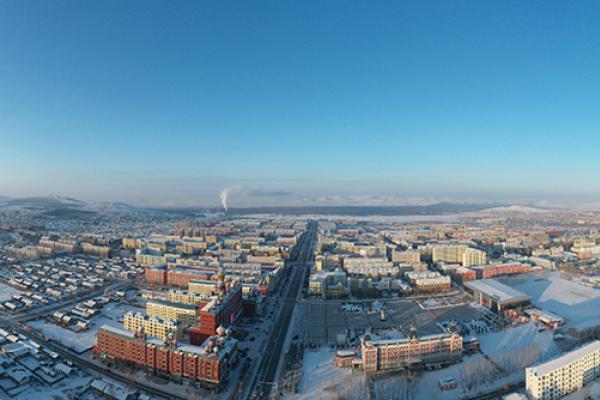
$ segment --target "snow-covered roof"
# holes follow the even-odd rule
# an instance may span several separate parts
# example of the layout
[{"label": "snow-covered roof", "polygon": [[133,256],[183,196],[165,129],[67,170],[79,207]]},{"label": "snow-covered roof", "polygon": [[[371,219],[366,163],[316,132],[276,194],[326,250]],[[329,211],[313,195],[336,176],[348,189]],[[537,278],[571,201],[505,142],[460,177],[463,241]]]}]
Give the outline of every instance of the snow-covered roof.
[{"label": "snow-covered roof", "polygon": [[466,282],[463,285],[471,290],[480,292],[494,299],[501,304],[507,304],[524,302],[532,300],[530,296],[511,287],[501,283],[499,281],[492,279],[485,279]]},{"label": "snow-covered roof", "polygon": [[536,376],[542,376],[568,365],[592,353],[600,350],[600,341],[594,341],[575,350],[530,368],[527,368],[526,371]]}]

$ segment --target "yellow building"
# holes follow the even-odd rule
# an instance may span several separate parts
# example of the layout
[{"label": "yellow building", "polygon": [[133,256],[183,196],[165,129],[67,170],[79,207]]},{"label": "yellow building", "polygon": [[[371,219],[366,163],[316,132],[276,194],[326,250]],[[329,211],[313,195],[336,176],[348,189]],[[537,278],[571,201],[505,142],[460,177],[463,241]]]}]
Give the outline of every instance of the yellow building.
[{"label": "yellow building", "polygon": [[170,290],[167,295],[167,300],[174,303],[193,304],[198,305],[208,302],[210,298],[209,294],[195,292],[182,290]]},{"label": "yellow building", "polygon": [[392,261],[395,263],[399,263],[416,264],[420,263],[420,253],[417,251],[408,250],[406,251],[399,251],[394,248],[392,255]]},{"label": "yellow building", "polygon": [[164,319],[177,321],[181,326],[189,326],[193,325],[197,322],[199,314],[199,306],[192,304],[176,303],[157,299],[153,299],[146,302],[146,313],[150,316],[156,316]]},{"label": "yellow building", "polygon": [[467,248],[463,254],[462,259],[462,265],[466,267],[475,266],[479,266],[487,264],[487,257],[485,252],[477,249]]},{"label": "yellow building", "polygon": [[129,312],[124,315],[123,327],[127,330],[133,332],[139,331],[141,327],[143,328],[145,333],[149,336],[155,337],[164,341],[168,339],[170,334],[174,334],[177,340],[181,339],[182,329],[180,324],[173,320],[167,320],[156,316],[152,317],[138,313]]},{"label": "yellow building", "polygon": [[437,245],[432,248],[432,261],[435,262],[440,262],[438,261],[453,263],[462,263],[462,258],[464,253],[468,247],[464,245]]},{"label": "yellow building", "polygon": [[188,283],[188,291],[194,293],[210,295],[216,290],[216,282],[207,280],[190,280]]}]

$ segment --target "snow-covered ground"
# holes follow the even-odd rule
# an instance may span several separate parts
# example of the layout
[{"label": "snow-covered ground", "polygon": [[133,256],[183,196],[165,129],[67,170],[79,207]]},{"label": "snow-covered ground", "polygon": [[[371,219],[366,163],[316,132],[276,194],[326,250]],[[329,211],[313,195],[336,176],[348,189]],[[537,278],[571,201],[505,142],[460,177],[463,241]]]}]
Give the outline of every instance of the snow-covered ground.
[{"label": "snow-covered ground", "polygon": [[[462,363],[439,370],[420,373],[416,380],[416,393],[415,398],[421,400],[441,400],[471,397],[501,388],[505,384],[512,384],[524,380],[524,373],[521,367],[510,368],[503,373],[499,373],[494,366],[485,356],[490,357],[501,367],[506,364],[524,362],[526,353],[529,351],[532,356],[538,353],[541,360],[551,358],[560,352],[553,339],[553,331],[549,330],[539,332],[535,323],[531,322],[526,324],[511,328],[498,332],[479,335],[482,353],[464,357]],[[465,379],[472,375],[475,381],[478,373],[492,374],[488,380],[484,382],[474,383],[466,388]],[[453,379],[459,384],[455,389],[443,391],[439,389],[439,382],[443,379]]]},{"label": "snow-covered ground", "polygon": [[[456,364],[443,369],[432,371],[424,372],[417,375],[415,384],[416,392],[414,395],[416,400],[442,400],[459,399],[463,395],[463,391],[460,385],[456,389],[441,391],[438,385],[440,380],[447,379],[453,379],[457,382],[461,382],[461,364]],[[470,360],[485,360],[482,354],[476,354],[464,358],[463,362]]]},{"label": "snow-covered ground", "polygon": [[575,325],[583,323],[591,323],[596,322],[600,325],[600,290],[585,286],[577,282],[566,279],[558,272],[540,272],[530,274],[526,277],[512,278],[505,279],[504,283],[532,296],[532,303],[537,307],[548,310],[563,317],[568,325]]},{"label": "snow-covered ground", "polygon": [[11,299],[13,295],[21,295],[24,294],[20,291],[12,287],[5,284],[0,284],[0,302],[3,302]]},{"label": "snow-covered ground", "polygon": [[539,348],[541,354],[546,358],[559,353],[560,352],[553,339],[553,331],[549,329],[538,333],[538,327],[535,323],[531,322],[526,324],[494,333],[490,333],[478,336],[480,343],[481,350],[488,356],[493,356],[513,350],[518,348],[522,348],[535,342]]},{"label": "snow-covered ground", "polygon": [[304,369],[302,378],[300,383],[298,395],[288,396],[291,399],[331,399],[336,398],[336,390],[341,385],[347,386],[348,383],[355,381],[360,384],[364,384],[364,376],[361,370],[353,372],[350,368],[339,368],[334,365],[334,359],[336,350],[328,348],[322,348],[316,351],[305,350],[303,363]]}]

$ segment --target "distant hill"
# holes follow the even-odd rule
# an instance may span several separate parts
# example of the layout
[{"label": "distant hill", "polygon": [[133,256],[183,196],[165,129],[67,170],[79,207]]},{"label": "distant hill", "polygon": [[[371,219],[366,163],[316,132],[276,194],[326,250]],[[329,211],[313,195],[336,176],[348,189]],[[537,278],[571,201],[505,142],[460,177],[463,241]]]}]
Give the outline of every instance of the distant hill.
[{"label": "distant hill", "polygon": [[482,210],[482,212],[496,214],[532,213],[540,213],[547,212],[550,210],[542,208],[530,206],[514,205],[506,206],[496,207],[488,209]]},{"label": "distant hill", "polygon": [[45,197],[37,197],[15,198],[10,199],[4,203],[4,206],[13,208],[17,207],[28,208],[61,208],[65,207],[70,208],[84,208],[88,203],[76,199],[58,196],[47,196]]}]

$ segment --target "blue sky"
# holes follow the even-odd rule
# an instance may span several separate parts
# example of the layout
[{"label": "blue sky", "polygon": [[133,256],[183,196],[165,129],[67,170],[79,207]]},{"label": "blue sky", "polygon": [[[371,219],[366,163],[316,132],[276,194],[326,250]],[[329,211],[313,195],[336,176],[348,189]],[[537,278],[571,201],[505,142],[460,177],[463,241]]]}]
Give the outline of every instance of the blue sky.
[{"label": "blue sky", "polygon": [[225,186],[237,188],[232,204],[283,204],[378,197],[390,202],[426,198],[504,200],[600,201],[600,73],[600,3],[596,1],[561,2],[557,1],[442,1],[436,2],[276,1],[161,2],[157,1],[9,1],[0,3],[0,194],[12,196],[59,194],[90,200],[122,200],[140,204],[218,204],[218,192]]}]

